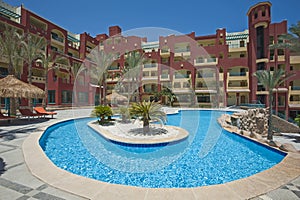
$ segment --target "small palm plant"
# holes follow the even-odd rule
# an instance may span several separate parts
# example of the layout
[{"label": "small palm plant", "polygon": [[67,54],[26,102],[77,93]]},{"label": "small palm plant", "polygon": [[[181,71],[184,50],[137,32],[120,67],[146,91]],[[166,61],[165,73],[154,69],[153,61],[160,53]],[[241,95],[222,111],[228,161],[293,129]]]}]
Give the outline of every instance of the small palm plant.
[{"label": "small palm plant", "polygon": [[92,112],[91,116],[93,117],[97,117],[98,119],[99,124],[102,125],[106,124],[110,121],[109,120],[113,114],[113,113],[110,107],[106,105],[100,105],[96,106]]},{"label": "small palm plant", "polygon": [[150,132],[150,126],[149,128],[150,122],[150,120],[158,120],[163,122],[163,124],[166,120],[166,113],[161,110],[162,106],[161,105],[154,102],[155,101],[150,102],[142,101],[144,102],[134,103],[129,109],[129,111],[131,115],[136,117],[140,117],[143,122],[143,133],[146,134]]}]

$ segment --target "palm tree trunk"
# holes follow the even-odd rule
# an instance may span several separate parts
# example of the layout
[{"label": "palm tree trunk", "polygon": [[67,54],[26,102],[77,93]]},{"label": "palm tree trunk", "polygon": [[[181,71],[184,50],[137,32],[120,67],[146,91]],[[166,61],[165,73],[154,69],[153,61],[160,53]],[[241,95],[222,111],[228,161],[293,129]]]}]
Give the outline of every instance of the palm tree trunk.
[{"label": "palm tree trunk", "polygon": [[104,101],[103,99],[104,103],[103,101],[104,105],[107,105],[106,99],[107,91],[106,76],[105,72],[103,75],[103,95]]},{"label": "palm tree trunk", "polygon": [[[32,82],[32,63],[31,61],[29,65],[28,63],[28,82],[31,86]],[[32,100],[30,97],[28,100],[28,106],[31,111],[32,111]]]},{"label": "palm tree trunk", "polygon": [[143,132],[144,134],[148,134],[150,132],[149,121],[149,120],[144,117],[143,122]]},{"label": "palm tree trunk", "polygon": [[269,112],[268,127],[268,132],[267,139],[269,140],[273,140],[272,124],[272,106],[273,92],[271,91],[269,91]]},{"label": "palm tree trunk", "polygon": [[48,96],[48,74],[46,71],[45,82],[45,89],[44,87],[45,94],[42,105],[45,109],[46,108]]}]

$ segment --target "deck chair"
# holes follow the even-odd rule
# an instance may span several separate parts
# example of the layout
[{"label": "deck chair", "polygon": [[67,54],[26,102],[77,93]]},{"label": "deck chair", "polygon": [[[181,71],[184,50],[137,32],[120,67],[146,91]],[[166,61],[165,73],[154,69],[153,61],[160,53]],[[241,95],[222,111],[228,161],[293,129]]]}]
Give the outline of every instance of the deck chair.
[{"label": "deck chair", "polygon": [[43,116],[43,115],[38,113],[34,113],[29,109],[19,109],[20,113],[21,113],[22,117],[27,117],[29,120],[32,116],[32,118],[37,117],[38,117],[38,118]]},{"label": "deck chair", "polygon": [[0,120],[4,120],[2,121],[7,120],[8,121],[16,119],[16,117],[8,116],[2,115],[4,114],[0,112]]},{"label": "deck chair", "polygon": [[36,107],[33,109],[37,112],[36,113],[43,115],[44,115],[44,117],[47,115],[51,115],[53,119],[53,115],[54,115],[58,114],[55,112],[51,112],[47,111],[42,107]]}]

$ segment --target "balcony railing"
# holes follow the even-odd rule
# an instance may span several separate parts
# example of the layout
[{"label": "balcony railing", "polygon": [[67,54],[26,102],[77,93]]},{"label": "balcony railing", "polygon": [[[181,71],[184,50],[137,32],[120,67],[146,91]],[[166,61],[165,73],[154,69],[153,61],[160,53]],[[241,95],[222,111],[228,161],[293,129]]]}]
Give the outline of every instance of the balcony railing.
[{"label": "balcony railing", "polygon": [[176,49],[175,47],[174,53],[181,53],[190,52],[190,49],[188,48],[184,48]]},{"label": "balcony railing", "polygon": [[216,58],[198,58],[194,60],[194,65],[198,66],[196,65],[198,65],[217,64],[218,59]]},{"label": "balcony railing", "polygon": [[291,90],[300,90],[300,86],[291,86]]},{"label": "balcony railing", "polygon": [[169,79],[169,74],[161,74],[161,79]]},{"label": "balcony railing", "polygon": [[175,79],[189,78],[190,78],[190,75],[188,74],[175,73]]},{"label": "balcony railing", "polygon": [[245,72],[229,72],[229,76],[245,76],[248,74]]},{"label": "balcony railing", "polygon": [[58,36],[54,34],[51,34],[51,38],[62,43],[64,43],[64,39],[63,38]]},{"label": "balcony railing", "polygon": [[145,65],[144,63],[144,68],[153,68],[157,67],[157,64],[155,63],[146,63]]}]

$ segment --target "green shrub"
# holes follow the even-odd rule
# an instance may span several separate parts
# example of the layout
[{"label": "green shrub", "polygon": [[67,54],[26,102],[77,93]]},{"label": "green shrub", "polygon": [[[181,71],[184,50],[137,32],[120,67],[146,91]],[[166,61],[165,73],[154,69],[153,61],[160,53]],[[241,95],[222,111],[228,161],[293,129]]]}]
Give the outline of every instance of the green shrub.
[{"label": "green shrub", "polygon": [[113,113],[110,107],[106,105],[100,105],[96,106],[92,112],[92,116],[98,118],[98,121],[100,125],[107,124],[111,119],[111,115],[112,117]]}]

